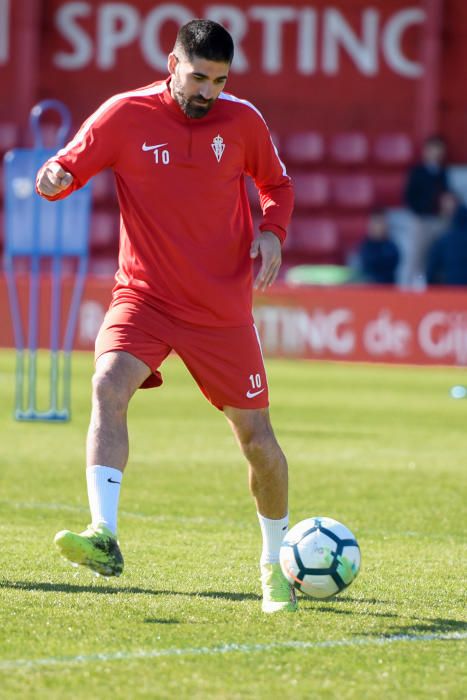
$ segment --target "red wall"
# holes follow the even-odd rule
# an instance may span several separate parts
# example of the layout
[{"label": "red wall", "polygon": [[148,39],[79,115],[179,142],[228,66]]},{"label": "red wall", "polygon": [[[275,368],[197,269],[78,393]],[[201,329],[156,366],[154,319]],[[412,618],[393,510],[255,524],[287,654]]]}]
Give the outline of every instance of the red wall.
[{"label": "red wall", "polygon": [[[40,97],[58,97],[71,106],[79,122],[103,100],[115,92],[145,84],[165,75],[165,55],[170,50],[178,25],[193,16],[210,16],[223,22],[237,38],[237,57],[228,87],[233,92],[253,100],[264,111],[273,129],[280,132],[310,128],[327,131],[361,129],[369,131],[402,130],[416,134],[420,113],[420,88],[426,76],[425,62],[426,16],[435,0],[317,0],[312,3],[281,0],[248,3],[244,0],[216,4],[189,0],[166,4],[145,0],[111,2],[107,0],[84,0],[78,3],[67,0],[0,0],[0,24],[6,8],[10,6],[10,36],[8,53],[0,31],[0,119],[25,119],[23,78],[18,77],[18,65],[27,50],[30,72],[37,71],[37,81],[30,80],[31,102]],[[466,117],[464,89],[461,67],[466,65],[467,4],[462,0],[441,0],[443,30],[440,126],[451,133],[456,160],[467,159],[467,147],[459,136]],[[42,8],[39,20],[35,22],[38,39],[30,26],[32,8]]]},{"label": "red wall", "polygon": [[442,39],[441,81],[440,92],[439,117],[439,131],[447,136],[450,153],[455,154],[455,160],[467,162],[467,94],[465,77],[467,66],[467,2],[463,0],[444,0]]},{"label": "red wall", "polygon": [[[378,101],[383,109],[378,109],[378,128],[413,129],[412,116],[404,106],[415,99],[417,78],[403,73],[414,71],[422,26],[415,15],[404,32],[400,26],[407,11],[420,13],[420,0],[395,0],[375,5],[367,0],[314,1],[313,5],[275,1],[251,4],[237,1],[231,4],[217,5],[202,2],[172,3],[166,13],[171,17],[216,16],[238,35],[236,60],[229,85],[231,91],[254,100],[265,110],[273,127],[279,130],[313,128],[325,129],[352,128],[375,123],[369,116]],[[152,2],[136,1],[119,4],[119,17],[115,11],[116,4],[103,1],[82,3],[83,16],[78,18],[72,3],[61,0],[49,0],[46,4],[47,23],[42,61],[41,92],[43,96],[53,94],[74,106],[76,115],[81,119],[104,98],[115,92],[143,84],[165,76],[165,56],[172,46],[177,24],[171,19],[161,21],[161,7]],[[360,35],[362,31],[368,32],[367,51],[356,48],[353,59],[334,37],[338,31]],[[396,33],[399,26],[401,30],[401,50],[397,50],[397,36],[390,42],[391,31]],[[346,101],[345,114],[341,108]]]}]

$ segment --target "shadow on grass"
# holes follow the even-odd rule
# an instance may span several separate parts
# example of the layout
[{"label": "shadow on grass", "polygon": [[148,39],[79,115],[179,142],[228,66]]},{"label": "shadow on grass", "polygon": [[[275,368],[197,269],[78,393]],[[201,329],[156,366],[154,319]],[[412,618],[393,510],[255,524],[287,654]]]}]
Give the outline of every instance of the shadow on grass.
[{"label": "shadow on grass", "polygon": [[[8,588],[16,590],[74,594],[80,593],[149,595],[158,596],[185,596],[197,598],[208,598],[242,602],[247,600],[260,601],[262,596],[254,593],[250,593],[219,591],[192,591],[160,590],[151,588],[114,586],[97,582],[93,585],[41,582],[18,581],[0,580],[0,588]],[[364,610],[346,609],[341,606],[347,603],[385,604],[391,602],[372,598],[335,598],[327,603],[315,601],[309,598],[301,597],[301,607],[313,611],[328,613],[335,615],[364,616],[391,618],[399,617],[397,613]],[[405,625],[394,625],[382,634],[388,636],[444,633],[456,631],[464,633],[467,629],[467,622],[462,620],[439,618],[430,619],[413,617],[413,622]],[[143,622],[154,624],[180,624],[179,620],[167,618],[146,618]],[[364,632],[359,631],[358,636],[381,637],[382,633],[380,629],[374,631]]]},{"label": "shadow on grass", "polygon": [[152,618],[146,618],[143,623],[160,624],[180,624],[180,621],[175,619]]},{"label": "shadow on grass", "polygon": [[[346,603],[354,604],[359,603],[375,605],[393,604],[393,601],[373,598],[359,598],[342,596],[323,601],[314,600],[310,598],[301,597],[301,608],[305,607],[311,610],[338,615],[361,616],[389,618],[399,618],[406,616],[403,614],[391,612],[365,610],[347,609],[342,606]],[[385,633],[391,636],[440,633],[457,631],[464,633],[467,629],[467,622],[461,620],[438,618],[431,619],[418,617],[413,615],[413,622],[405,625],[399,625],[395,624]],[[357,636],[381,636],[381,630],[366,632],[359,632]]]},{"label": "shadow on grass", "polygon": [[[383,636],[412,635],[437,634],[452,632],[463,632],[467,631],[467,622],[462,620],[439,618],[430,619],[422,618],[414,618],[413,624],[401,625],[396,625],[385,632]],[[359,636],[381,636],[381,630],[372,632],[359,632]]]},{"label": "shadow on grass", "polygon": [[189,591],[163,590],[135,587],[112,586],[107,584],[103,585],[96,581],[94,585],[89,584],[85,585],[77,584],[0,580],[0,588],[9,588],[18,590],[66,593],[86,593],[109,594],[127,594],[185,596],[205,598],[215,598],[234,601],[254,600],[256,601],[261,600],[261,596],[253,593],[216,591]]},{"label": "shadow on grass", "polygon": [[355,597],[349,596],[344,593],[328,599],[328,601],[322,599],[321,603],[325,605],[344,604],[348,603],[355,604],[355,603],[360,604],[383,605],[388,604],[394,605],[394,601],[390,600],[374,598],[362,597]]},{"label": "shadow on grass", "polygon": [[369,611],[360,611],[354,609],[350,610],[335,608],[330,604],[324,605],[317,605],[312,603],[308,607],[315,611],[340,615],[375,617],[394,618],[400,617],[398,614],[389,612]]},{"label": "shadow on grass", "polygon": [[[310,597],[304,596],[300,598],[300,607],[310,609],[310,611],[315,611],[337,615],[360,616],[365,616],[391,618],[395,618],[400,617],[397,613],[364,609],[366,610],[355,609],[355,604],[376,605],[384,606],[392,603],[391,601],[373,598],[356,598],[345,596],[340,597],[338,596],[324,600],[314,599]],[[353,607],[345,608],[346,603]]]}]

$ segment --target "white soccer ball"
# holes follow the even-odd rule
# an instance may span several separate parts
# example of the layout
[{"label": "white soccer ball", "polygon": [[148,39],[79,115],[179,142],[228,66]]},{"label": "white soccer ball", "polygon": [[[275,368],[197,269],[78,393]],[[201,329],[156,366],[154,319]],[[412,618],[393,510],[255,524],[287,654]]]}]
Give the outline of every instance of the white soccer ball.
[{"label": "white soccer ball", "polygon": [[280,564],[285,577],[297,589],[314,598],[322,599],[332,597],[349,586],[359,573],[361,559],[358,542],[350,530],[341,523],[328,517],[315,517],[301,521],[289,530],[282,543],[280,551]]}]

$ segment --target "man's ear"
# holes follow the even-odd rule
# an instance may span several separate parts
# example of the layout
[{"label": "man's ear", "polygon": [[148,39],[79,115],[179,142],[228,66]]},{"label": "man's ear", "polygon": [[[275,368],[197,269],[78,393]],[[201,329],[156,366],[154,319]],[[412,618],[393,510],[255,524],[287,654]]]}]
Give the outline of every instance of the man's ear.
[{"label": "man's ear", "polygon": [[173,75],[175,72],[176,66],[178,63],[178,59],[176,55],[172,52],[171,52],[168,57],[168,69],[170,74]]}]

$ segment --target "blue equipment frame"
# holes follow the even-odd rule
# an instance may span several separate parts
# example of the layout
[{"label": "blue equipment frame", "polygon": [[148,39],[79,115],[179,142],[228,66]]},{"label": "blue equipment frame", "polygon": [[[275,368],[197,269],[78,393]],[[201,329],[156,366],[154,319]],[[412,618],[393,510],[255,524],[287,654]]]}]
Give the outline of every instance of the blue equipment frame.
[{"label": "blue equipment frame", "polygon": [[[62,121],[57,133],[57,147],[63,147],[70,128],[71,120],[69,111],[65,105],[57,100],[44,100],[33,107],[30,114],[30,124],[34,139],[33,149],[19,148],[6,153],[4,159],[5,189],[5,246],[4,263],[16,349],[16,384],[14,417],[18,420],[35,421],[68,421],[71,416],[71,358],[73,342],[87,271],[89,255],[89,232],[91,197],[90,184],[63,200],[47,202],[35,192],[36,173],[44,162],[55,155],[56,151],[44,147],[40,123],[41,118],[46,110],[56,110]],[[41,283],[41,269],[45,260],[50,261],[51,279],[50,310],[50,379],[49,406],[39,411],[37,396],[37,363],[38,359]],[[63,264],[65,257],[77,260],[77,267],[65,330],[62,338],[61,327]],[[29,278],[29,302],[27,316],[27,339],[24,331],[18,293],[16,260],[27,259]]]}]

